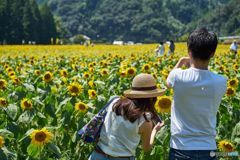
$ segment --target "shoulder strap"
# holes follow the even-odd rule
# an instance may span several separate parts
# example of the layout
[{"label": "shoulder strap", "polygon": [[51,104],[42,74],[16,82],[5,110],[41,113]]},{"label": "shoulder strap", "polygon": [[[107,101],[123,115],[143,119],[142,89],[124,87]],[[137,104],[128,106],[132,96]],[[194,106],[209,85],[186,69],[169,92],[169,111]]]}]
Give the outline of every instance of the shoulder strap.
[{"label": "shoulder strap", "polygon": [[108,108],[108,106],[116,99],[120,97],[118,96],[115,96],[111,97],[109,101],[107,103],[99,112],[101,112],[107,108]]}]

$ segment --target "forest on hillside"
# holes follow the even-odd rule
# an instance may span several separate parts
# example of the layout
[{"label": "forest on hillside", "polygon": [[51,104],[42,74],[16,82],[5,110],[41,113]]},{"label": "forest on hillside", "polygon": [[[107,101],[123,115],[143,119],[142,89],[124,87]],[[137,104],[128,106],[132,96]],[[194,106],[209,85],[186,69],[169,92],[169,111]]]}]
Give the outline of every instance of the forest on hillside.
[{"label": "forest on hillside", "polygon": [[56,40],[57,36],[57,30],[54,18],[49,7],[45,4],[40,7],[35,0],[0,0],[0,44],[49,44]]},{"label": "forest on hillside", "polygon": [[[121,0],[117,1],[113,0],[49,0],[48,3],[55,16],[61,20],[66,31],[65,36],[70,37],[80,33],[88,36],[95,40],[107,41],[120,40],[128,41],[127,40],[146,42],[154,42],[169,39],[176,39],[185,35],[198,26],[204,26],[216,32],[221,36],[232,35],[239,33],[240,19],[239,7],[240,3],[236,0],[156,0]],[[44,0],[38,0],[39,3],[47,2]]]},{"label": "forest on hillside", "polygon": [[117,1],[113,0],[0,0],[0,19],[1,23],[0,30],[0,43],[18,44],[24,42],[32,41],[38,44],[47,44],[52,43],[58,39],[64,40],[64,42],[71,42],[68,40],[73,38],[82,40],[81,35],[86,35],[96,42],[111,42],[115,40],[132,41],[136,42],[151,43],[167,40],[186,40],[187,35],[194,29],[202,26],[206,27],[210,30],[216,32],[219,36],[240,35],[240,5],[239,0],[149,0],[121,0]]}]

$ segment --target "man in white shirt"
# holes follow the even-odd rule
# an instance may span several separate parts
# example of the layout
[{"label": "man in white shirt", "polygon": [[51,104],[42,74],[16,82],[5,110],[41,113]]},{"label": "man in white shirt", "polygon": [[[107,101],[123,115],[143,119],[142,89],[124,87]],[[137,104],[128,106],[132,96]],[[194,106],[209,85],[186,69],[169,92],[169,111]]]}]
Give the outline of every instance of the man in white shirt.
[{"label": "man in white shirt", "polygon": [[[169,75],[167,79],[167,83],[168,87],[172,87],[174,91],[173,105],[171,111],[171,135],[169,160],[215,160],[216,158],[213,152],[217,149],[215,138],[216,134],[216,114],[222,98],[226,91],[226,78],[220,75],[218,75],[208,70],[208,65],[211,57],[213,57],[218,43],[217,36],[213,33],[209,32],[204,28],[197,29],[189,35],[188,42],[187,41],[189,57],[185,57],[181,58]],[[185,70],[180,68],[183,66],[191,67]]]}]

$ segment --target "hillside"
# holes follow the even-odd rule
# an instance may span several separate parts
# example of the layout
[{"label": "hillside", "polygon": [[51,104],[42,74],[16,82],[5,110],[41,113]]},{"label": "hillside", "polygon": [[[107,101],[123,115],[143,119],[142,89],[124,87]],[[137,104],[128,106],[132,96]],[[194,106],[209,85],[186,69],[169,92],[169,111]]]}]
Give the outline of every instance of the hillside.
[{"label": "hillside", "polygon": [[[237,6],[239,7],[238,0],[214,0],[210,1],[206,0],[164,0],[160,1],[152,0],[121,0],[117,1],[113,0],[49,0],[48,4],[56,16],[61,18],[64,26],[69,32],[68,37],[78,34],[84,34],[90,36],[92,39],[104,41],[112,41],[116,39],[125,41],[129,40],[141,42],[154,42],[169,39],[175,39],[185,34],[185,33],[199,25],[203,25],[217,32],[222,30],[222,35],[234,34],[236,32],[236,26],[239,26],[239,12]],[[44,0],[38,0],[39,4],[43,3]],[[228,19],[229,15],[233,16]],[[220,11],[220,14],[215,14]],[[220,18],[219,16],[225,16]],[[229,9],[229,7],[234,7]]]},{"label": "hillside", "polygon": [[214,30],[219,33],[220,36],[233,35],[239,35],[240,33],[240,9],[239,11],[240,5],[239,0],[231,0],[229,3],[223,6],[218,7],[214,10],[198,21],[197,21],[188,28],[192,28],[198,25],[197,24],[197,23],[202,24],[204,24],[213,30]]}]

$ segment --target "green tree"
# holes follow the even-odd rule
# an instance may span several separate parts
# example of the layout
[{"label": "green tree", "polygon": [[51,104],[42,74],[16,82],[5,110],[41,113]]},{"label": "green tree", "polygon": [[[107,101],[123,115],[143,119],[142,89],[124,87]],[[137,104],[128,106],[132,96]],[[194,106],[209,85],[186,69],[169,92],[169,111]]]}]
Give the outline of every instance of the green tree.
[{"label": "green tree", "polygon": [[5,12],[6,0],[0,0],[0,23],[1,21],[0,30],[0,44],[2,44],[4,40],[5,34],[4,35],[5,31],[5,27],[6,23],[5,16]]},{"label": "green tree", "polygon": [[1,4],[0,2],[0,23],[1,21],[0,30],[0,40],[2,43],[5,42],[9,42],[11,38],[10,37],[10,31],[11,27],[10,27],[11,7],[11,1],[9,0],[0,0]]},{"label": "green tree", "polygon": [[34,33],[34,19],[31,8],[29,0],[26,0],[25,3],[23,11],[23,21],[22,21],[24,33],[24,39],[27,43],[29,41],[33,41],[35,40],[34,38],[36,37],[33,37]]},{"label": "green tree", "polygon": [[24,0],[11,0],[11,10],[10,14],[11,14],[9,19],[10,19],[9,23],[10,41],[7,43],[17,44],[21,43],[23,38],[24,38],[24,31],[22,23],[23,17]]},{"label": "green tree", "polygon": [[50,44],[51,42],[51,38],[56,39],[57,37],[56,25],[54,19],[53,15],[50,10],[50,8],[46,5],[48,4],[44,4],[41,9],[40,11],[42,20],[42,32],[41,43],[46,44]]},{"label": "green tree", "polygon": [[42,33],[42,21],[40,11],[38,7],[38,5],[35,0],[30,0],[30,4],[33,17],[33,30],[34,28],[32,38],[36,43],[40,43],[40,41]]}]

